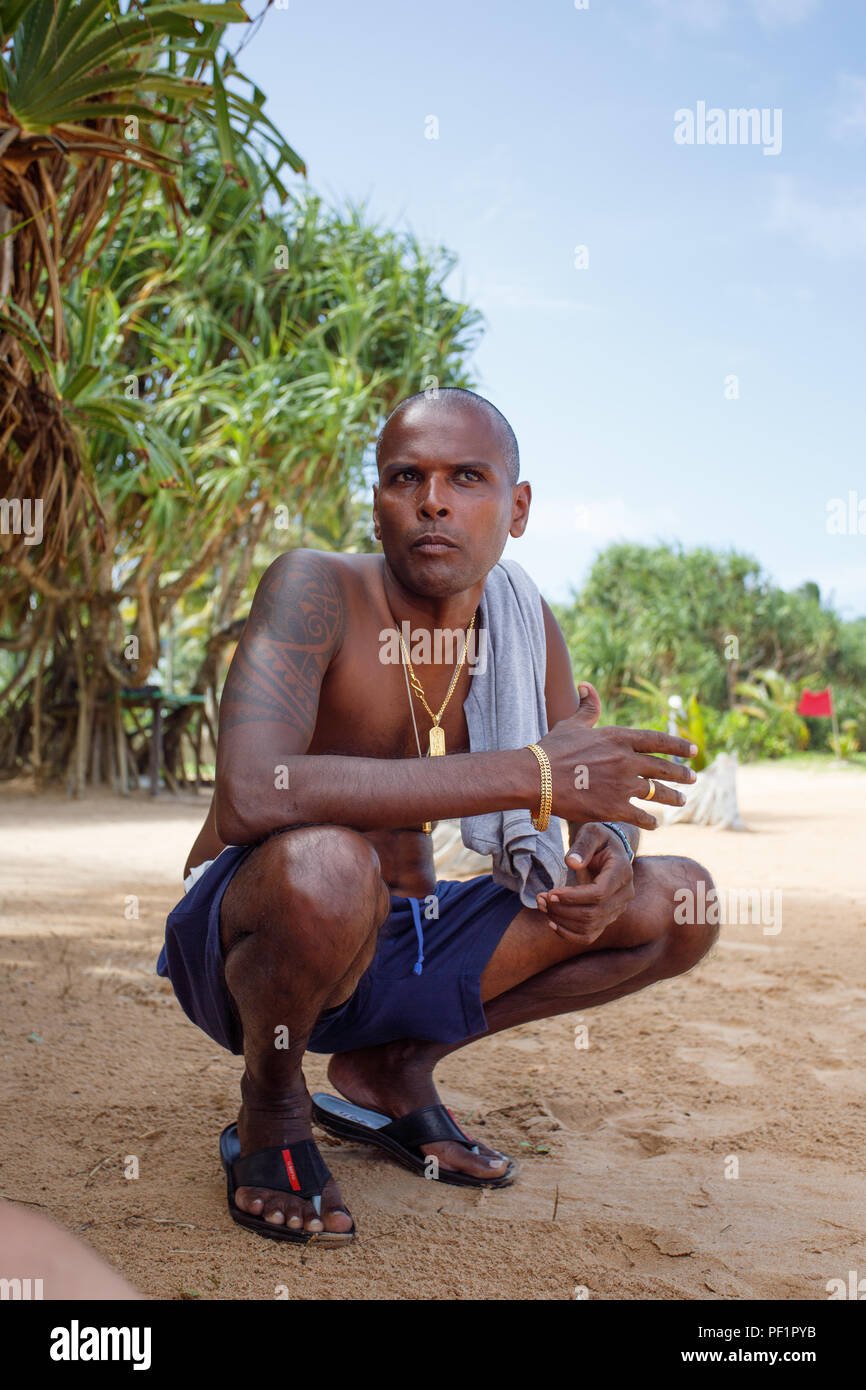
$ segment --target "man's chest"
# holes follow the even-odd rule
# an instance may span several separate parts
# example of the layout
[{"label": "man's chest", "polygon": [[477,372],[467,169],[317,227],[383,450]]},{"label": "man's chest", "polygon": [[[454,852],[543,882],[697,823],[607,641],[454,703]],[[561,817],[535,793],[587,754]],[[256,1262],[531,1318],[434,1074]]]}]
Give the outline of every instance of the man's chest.
[{"label": "man's chest", "polygon": [[438,661],[433,651],[427,661],[420,643],[414,648],[418,661],[412,661],[414,687],[399,644],[380,640],[379,631],[367,635],[366,641],[358,632],[344,645],[339,662],[330,669],[322,685],[317,722],[309,752],[388,758],[417,757],[428,753],[433,716],[442,711],[439,726],[443,733],[446,753],[469,752],[469,736],[463,705],[469,692],[472,668],[464,661],[452,686],[452,679],[460,663],[462,643],[458,644],[456,658],[450,659],[454,652],[444,652]]}]

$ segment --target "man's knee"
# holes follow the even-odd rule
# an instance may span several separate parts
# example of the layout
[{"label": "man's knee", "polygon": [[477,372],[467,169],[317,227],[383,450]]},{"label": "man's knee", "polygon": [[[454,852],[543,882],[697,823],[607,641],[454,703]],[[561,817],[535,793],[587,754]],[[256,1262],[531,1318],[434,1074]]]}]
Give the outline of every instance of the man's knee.
[{"label": "man's knee", "polygon": [[333,907],[337,911],[366,904],[374,907],[380,898],[383,883],[378,853],[369,839],[354,829],[338,825],[305,826],[273,837],[260,848],[269,853],[271,863],[288,895],[311,904]]},{"label": "man's knee", "polygon": [[671,891],[671,917],[666,954],[667,975],[677,975],[692,969],[707,953],[718,939],[719,929],[713,906],[716,900],[712,876],[705,866],[690,858],[678,857],[671,861],[672,872],[669,879]]},{"label": "man's knee", "polygon": [[262,930],[293,935],[311,931],[323,945],[331,923],[349,949],[354,942],[354,952],[374,927],[381,925],[390,911],[390,892],[382,877],[379,857],[370,840],[353,829],[337,825],[306,826],[273,835],[253,852],[227,889],[224,917],[231,936]]}]

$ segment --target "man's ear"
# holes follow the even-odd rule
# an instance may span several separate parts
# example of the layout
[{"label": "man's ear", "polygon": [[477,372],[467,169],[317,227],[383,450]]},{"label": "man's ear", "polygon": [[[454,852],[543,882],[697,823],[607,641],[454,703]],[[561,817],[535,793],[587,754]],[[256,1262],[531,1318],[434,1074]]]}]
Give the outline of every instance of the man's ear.
[{"label": "man's ear", "polygon": [[378,487],[375,483],[373,486],[373,512],[374,534],[376,539],[380,539],[379,530],[379,526],[377,506]]},{"label": "man's ear", "polygon": [[528,520],[532,493],[530,482],[525,482],[514,485],[513,496],[513,503],[512,522],[508,533],[513,537],[518,538],[524,533]]}]

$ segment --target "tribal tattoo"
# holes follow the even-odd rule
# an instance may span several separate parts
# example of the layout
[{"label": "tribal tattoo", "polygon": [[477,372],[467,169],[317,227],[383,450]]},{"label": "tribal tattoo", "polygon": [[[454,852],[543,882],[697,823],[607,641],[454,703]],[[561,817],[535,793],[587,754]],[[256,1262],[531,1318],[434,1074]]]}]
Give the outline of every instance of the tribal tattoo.
[{"label": "tribal tattoo", "polygon": [[279,557],[262,576],[243,634],[227,676],[220,706],[220,732],[243,723],[258,721],[281,722],[297,732],[306,748],[315,728],[321,683],[333,656],[342,642],[345,622],[344,602],[333,561],[310,550],[296,550]]}]

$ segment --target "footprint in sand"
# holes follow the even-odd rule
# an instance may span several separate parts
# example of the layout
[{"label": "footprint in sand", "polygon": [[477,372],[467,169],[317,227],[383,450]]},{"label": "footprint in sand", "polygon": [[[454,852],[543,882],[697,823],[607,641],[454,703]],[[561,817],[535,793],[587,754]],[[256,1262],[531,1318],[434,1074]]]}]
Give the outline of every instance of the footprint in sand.
[{"label": "footprint in sand", "polygon": [[810,1067],[810,1071],[818,1081],[827,1086],[847,1094],[854,1092],[862,1093],[866,1091],[866,1074],[859,1068],[851,1067],[841,1060],[835,1066],[822,1068]]},{"label": "footprint in sand", "polygon": [[760,1111],[735,1107],[722,1108],[715,1104],[704,1111],[679,1112],[674,1114],[644,1111],[624,1114],[612,1121],[607,1133],[614,1132],[620,1140],[627,1140],[632,1150],[634,1145],[646,1156],[654,1156],[697,1144],[701,1149],[705,1149],[709,1141],[722,1138],[727,1142],[740,1139],[764,1123]]},{"label": "footprint in sand", "polygon": [[752,1027],[727,1025],[713,1020],[693,1020],[688,1023],[688,1027],[697,1029],[718,1039],[732,1049],[737,1049],[766,1046],[768,1041],[765,1036]]},{"label": "footprint in sand", "polygon": [[676,1056],[690,1064],[700,1066],[712,1080],[726,1085],[747,1086],[760,1084],[762,1077],[748,1056],[734,1054],[728,1055],[716,1049],[708,1048],[684,1048],[676,1049]]}]

